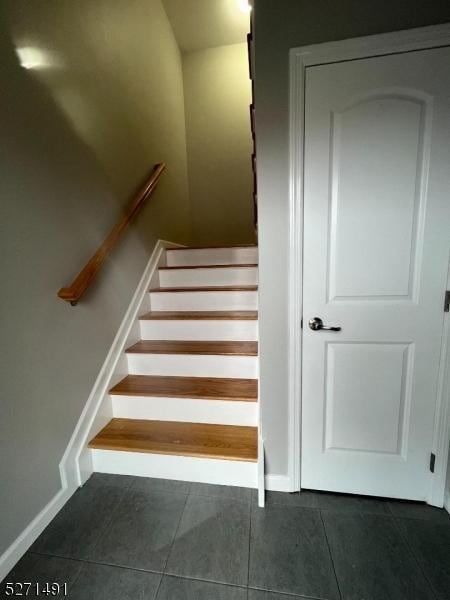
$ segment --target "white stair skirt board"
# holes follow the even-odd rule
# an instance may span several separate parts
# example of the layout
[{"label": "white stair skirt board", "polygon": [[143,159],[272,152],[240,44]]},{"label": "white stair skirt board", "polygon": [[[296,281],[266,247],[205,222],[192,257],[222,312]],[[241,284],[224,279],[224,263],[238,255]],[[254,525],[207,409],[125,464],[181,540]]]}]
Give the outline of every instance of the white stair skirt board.
[{"label": "white stair skirt board", "polygon": [[257,267],[239,267],[198,268],[163,269],[159,270],[160,287],[190,287],[213,286],[252,285],[257,285],[258,273]]},{"label": "white stair skirt board", "polygon": [[197,482],[214,484],[257,488],[257,462],[252,462],[214,459],[145,453],[104,450],[91,450],[94,472],[118,474]]},{"label": "white stair skirt board", "polygon": [[187,266],[233,264],[258,264],[258,250],[256,246],[250,246],[246,247],[205,248],[197,249],[167,250],[167,266]]},{"label": "white stair skirt board", "polygon": [[146,266],[121,324],[78,422],[71,439],[67,447],[60,464],[61,477],[63,485],[82,485],[89,477],[92,472],[92,467],[87,459],[91,456],[85,450],[88,442],[108,423],[112,416],[112,409],[108,390],[116,383],[126,375],[126,360],[123,351],[138,340],[140,332],[137,317],[150,309],[148,292],[149,286],[158,285],[158,269],[165,264],[166,247],[177,245],[167,241],[158,240]]},{"label": "white stair skirt board", "polygon": [[257,291],[209,291],[167,292],[150,292],[151,308],[154,311],[215,311],[250,310],[257,310]]},{"label": "white stair skirt board", "polygon": [[198,377],[218,377],[252,379],[257,378],[258,357],[254,356],[195,355],[175,354],[152,354],[130,353],[127,356],[129,375],[187,376]]},{"label": "white stair skirt board", "polygon": [[233,341],[257,341],[258,337],[258,326],[256,320],[220,320],[216,321],[210,320],[141,320],[140,325],[141,339],[146,340],[164,340]]},{"label": "white stair skirt board", "polygon": [[153,420],[216,424],[246,426],[257,426],[257,402],[211,400],[184,398],[139,396],[112,395],[113,416],[117,418],[142,419]]}]

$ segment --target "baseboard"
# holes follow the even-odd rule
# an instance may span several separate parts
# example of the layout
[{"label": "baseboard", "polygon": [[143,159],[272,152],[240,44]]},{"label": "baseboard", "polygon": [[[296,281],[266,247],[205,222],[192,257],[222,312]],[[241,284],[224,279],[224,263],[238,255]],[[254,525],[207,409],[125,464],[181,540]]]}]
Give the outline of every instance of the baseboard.
[{"label": "baseboard", "polygon": [[288,476],[282,475],[265,475],[265,486],[266,490],[270,491],[293,492],[292,487],[291,480]]},{"label": "baseboard", "polygon": [[444,503],[444,508],[449,514],[450,512],[450,491],[448,491],[445,496]]},{"label": "baseboard", "polygon": [[120,359],[124,360],[124,350],[130,339],[134,335],[133,328],[138,328],[137,318],[144,303],[153,277],[157,272],[158,267],[164,264],[164,255],[166,248],[177,247],[181,245],[163,240],[158,240],[148,262],[103,365],[60,464],[60,471],[63,485],[71,485],[80,486],[88,479],[93,470],[90,454],[85,450],[90,437],[94,436],[112,417],[112,407],[108,391],[114,377],[118,380],[126,373],[121,371]]},{"label": "baseboard", "polygon": [[57,493],[32,521],[4,553],[0,557],[0,581],[2,581],[30,547],[77,489],[76,485],[68,488],[61,489]]}]

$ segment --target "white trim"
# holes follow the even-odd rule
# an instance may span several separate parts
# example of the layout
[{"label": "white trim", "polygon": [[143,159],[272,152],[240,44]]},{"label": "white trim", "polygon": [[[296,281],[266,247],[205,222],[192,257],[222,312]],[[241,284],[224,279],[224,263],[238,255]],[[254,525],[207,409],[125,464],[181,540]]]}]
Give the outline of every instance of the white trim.
[{"label": "white trim", "polygon": [[449,514],[450,512],[450,491],[447,491],[444,501],[444,508]]},{"label": "white trim", "polygon": [[128,396],[120,394],[112,396],[113,417],[119,418],[200,423],[256,427],[257,423],[257,402],[216,400],[212,399],[205,399],[141,396]]},{"label": "white trim", "polygon": [[2,581],[10,571],[21,558],[42,532],[61,509],[78,487],[72,486],[69,488],[60,489],[44,508],[38,514],[16,539],[0,557],[0,581]]},{"label": "white trim", "polygon": [[205,291],[197,288],[197,290],[193,290],[178,292],[164,290],[157,292],[150,292],[151,305],[153,310],[158,311],[213,311],[258,310],[258,298],[256,290],[250,290]]},{"label": "white trim", "polygon": [[[305,69],[309,66],[418,50],[450,45],[450,24],[439,25],[301,47],[290,49],[290,180],[289,212],[290,218],[289,243],[289,293],[288,297],[289,341],[289,370],[288,375],[289,391],[288,402],[289,412],[288,419],[290,424],[288,441],[289,463],[288,467],[289,491],[300,489],[301,395],[301,330],[300,323],[302,303],[303,193],[303,164]],[[446,376],[442,375],[443,385],[441,386],[437,409],[436,423],[441,423],[437,437],[440,456],[437,459],[437,470],[433,479],[433,491],[430,490],[429,502],[442,506],[443,498],[442,490],[445,485],[445,474],[447,466],[450,425],[444,426],[450,419],[450,369],[447,368]],[[445,351],[443,350],[440,363],[441,374],[444,370]],[[447,325],[447,341],[449,336]]]},{"label": "white trim", "polygon": [[192,340],[205,341],[209,340],[214,341],[218,340],[225,341],[258,341],[258,325],[257,320],[204,320],[192,319],[186,320],[154,319],[140,320],[140,325],[141,339],[150,340]]},{"label": "white trim", "polygon": [[265,504],[265,463],[264,446],[264,442],[259,430],[258,432],[258,450],[257,477],[258,483],[258,506],[262,508]]},{"label": "white trim", "polygon": [[127,352],[128,374],[133,375],[156,375],[161,376],[208,377],[228,378],[257,379],[258,356],[253,355],[197,354],[151,353]]},{"label": "white trim", "polygon": [[[433,448],[436,457],[434,477],[432,479],[428,502],[435,506],[442,507],[446,501],[450,503],[450,490],[446,490],[448,462],[450,441],[450,313],[444,313],[444,317],[441,356],[439,370],[438,390],[436,403],[435,424]],[[450,289],[450,262],[447,283],[447,289]]]},{"label": "white trim", "polygon": [[288,475],[265,475],[265,484],[266,490],[271,491],[292,492],[291,477]]},{"label": "white trim", "polygon": [[216,247],[188,248],[184,251],[178,252],[168,252],[167,263],[171,267],[207,265],[254,264],[258,264],[258,250],[257,246],[232,246],[230,247]]},{"label": "white trim", "polygon": [[224,485],[257,488],[257,462],[239,461],[170,455],[94,449],[90,451],[92,455],[92,461],[96,472],[188,481]]},{"label": "white trim", "polygon": [[153,251],[110,349],[85,406],[60,464],[61,479],[66,486],[69,481],[71,485],[79,486],[83,484],[93,471],[89,453],[84,452],[89,437],[96,434],[112,417],[112,410],[111,401],[107,392],[114,376],[118,370],[123,369],[118,378],[123,374],[124,366],[119,364],[119,359],[123,358],[123,351],[133,332],[133,326],[137,327],[136,320],[141,308],[148,297],[147,293],[153,276],[157,273],[158,266],[162,264],[165,248],[179,246],[163,240],[158,240]]},{"label": "white trim", "polygon": [[[340,62],[344,61],[411,51],[415,51],[450,45],[450,24],[438,25],[363,37],[353,38],[334,42],[330,42],[290,49],[291,63],[291,77],[297,66],[305,67],[327,63]],[[305,86],[301,85],[302,91]],[[300,103],[303,104],[303,97]]]},{"label": "white trim", "polygon": [[304,90],[303,69],[295,69],[291,53],[290,104],[290,192],[289,215],[289,254],[288,258],[289,280],[288,303],[288,345],[289,349],[288,364],[288,408],[290,425],[288,435],[288,471],[290,482],[287,491],[295,491],[300,490],[301,461],[301,410],[301,387],[302,343],[301,326],[303,295],[303,180],[302,174],[303,156],[303,134],[304,126],[303,111],[297,110],[297,99]]},{"label": "white trim", "polygon": [[159,275],[161,287],[200,287],[205,286],[209,287],[214,286],[237,286],[258,285],[258,266],[251,267],[238,265],[230,266],[226,266],[210,266],[206,268],[199,267],[187,268],[174,268],[161,270]]}]

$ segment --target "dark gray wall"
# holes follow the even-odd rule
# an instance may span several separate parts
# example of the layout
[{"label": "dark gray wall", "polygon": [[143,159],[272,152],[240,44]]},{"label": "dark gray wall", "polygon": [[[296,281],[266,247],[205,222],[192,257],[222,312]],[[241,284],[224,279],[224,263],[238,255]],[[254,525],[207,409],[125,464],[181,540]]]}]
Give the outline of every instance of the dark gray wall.
[{"label": "dark gray wall", "polygon": [[288,289],[289,164],[288,160],[289,88],[289,48],[441,23],[450,21],[450,2],[446,0],[255,0],[256,123],[257,133],[260,277],[260,334],[262,419],[268,459],[268,471],[272,474],[286,474],[288,466],[288,389],[287,385],[288,345],[287,299]]},{"label": "dark gray wall", "polygon": [[[61,488],[58,465],[158,237],[180,242],[189,242],[189,207],[187,189],[185,129],[181,57],[160,0],[31,0],[2,0],[0,23],[1,85],[0,102],[0,221],[1,331],[0,374],[0,555]],[[103,239],[152,165],[163,159],[168,167],[156,192],[109,259],[101,275],[80,304],[74,308],[56,297],[59,288],[69,283]],[[45,63],[28,70],[20,66],[16,50],[28,47],[28,60]]]}]

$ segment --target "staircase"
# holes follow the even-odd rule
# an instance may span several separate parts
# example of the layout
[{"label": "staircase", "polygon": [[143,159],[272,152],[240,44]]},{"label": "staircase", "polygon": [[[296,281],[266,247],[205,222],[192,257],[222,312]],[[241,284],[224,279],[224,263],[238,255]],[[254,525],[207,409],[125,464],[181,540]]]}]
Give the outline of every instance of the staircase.
[{"label": "staircase", "polygon": [[258,404],[257,281],[257,246],[214,248],[176,248],[166,250],[166,265],[158,269],[159,284],[149,292],[151,310],[139,318],[140,340],[126,350],[127,376],[109,390],[114,418],[89,442],[94,471],[253,487],[257,486]]}]

